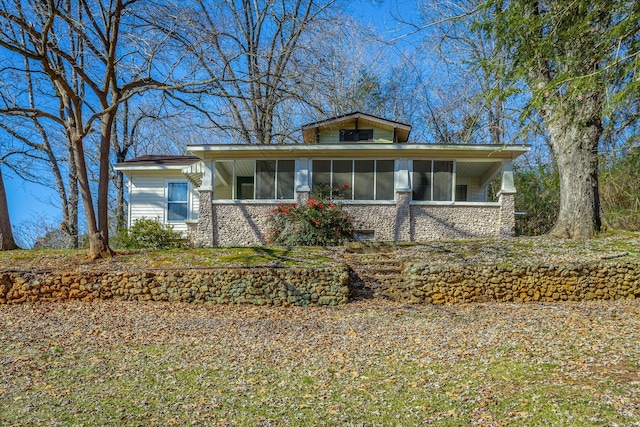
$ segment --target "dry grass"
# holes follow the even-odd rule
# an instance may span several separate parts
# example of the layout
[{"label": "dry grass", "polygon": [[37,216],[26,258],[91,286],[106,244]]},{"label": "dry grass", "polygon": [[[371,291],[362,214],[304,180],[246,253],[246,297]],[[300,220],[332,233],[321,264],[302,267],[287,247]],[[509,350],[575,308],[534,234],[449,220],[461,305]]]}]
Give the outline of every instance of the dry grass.
[{"label": "dry grass", "polygon": [[65,303],[0,307],[0,425],[311,425],[621,425],[640,425],[640,302],[615,301],[554,304],[480,304],[440,307],[399,305],[376,299],[334,308],[283,308],[119,302]]},{"label": "dry grass", "polygon": [[[453,306],[409,306],[373,299],[330,308],[284,308],[106,301],[0,306],[0,425],[171,425],[262,426],[477,425],[640,426],[640,301],[612,301],[546,304],[473,304]],[[342,249],[226,249],[122,253],[112,259],[89,263],[83,251],[17,251],[0,254],[0,270],[187,268],[229,265],[319,265],[341,259]],[[396,253],[403,259],[428,259],[432,262],[585,262],[611,259],[623,261],[639,259],[639,234],[631,234],[580,242],[534,239],[439,242],[399,248]]]}]

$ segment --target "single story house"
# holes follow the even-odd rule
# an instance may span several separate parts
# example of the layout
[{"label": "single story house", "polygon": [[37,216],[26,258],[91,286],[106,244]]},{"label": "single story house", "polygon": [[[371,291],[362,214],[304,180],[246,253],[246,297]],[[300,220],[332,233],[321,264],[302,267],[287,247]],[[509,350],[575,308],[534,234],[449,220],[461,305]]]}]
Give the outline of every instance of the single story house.
[{"label": "single story house", "polygon": [[[265,244],[267,212],[279,203],[305,203],[315,186],[331,189],[342,188],[340,202],[354,219],[360,238],[387,241],[419,241],[476,237],[513,236],[515,222],[513,160],[530,149],[526,146],[502,145],[445,145],[408,142],[411,125],[356,112],[302,126],[302,140],[300,144],[271,145],[213,144],[189,145],[187,156],[142,156],[115,165],[128,179],[129,201],[128,226],[141,217],[155,218],[185,233],[196,246],[240,246]],[[489,200],[489,184],[501,174],[501,186],[496,201]]]}]

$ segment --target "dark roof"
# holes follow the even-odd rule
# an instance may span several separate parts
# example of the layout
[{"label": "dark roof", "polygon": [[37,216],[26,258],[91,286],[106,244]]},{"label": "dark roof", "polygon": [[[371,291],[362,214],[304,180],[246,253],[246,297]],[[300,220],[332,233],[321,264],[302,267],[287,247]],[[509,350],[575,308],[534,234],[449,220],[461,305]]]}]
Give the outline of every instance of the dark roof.
[{"label": "dark roof", "polygon": [[179,166],[181,165],[188,166],[197,162],[201,159],[200,158],[192,155],[143,155],[117,164],[116,167],[121,166]]},{"label": "dark roof", "polygon": [[395,127],[394,125],[402,127],[407,127],[410,131],[411,125],[396,121],[383,118],[369,114],[364,113],[357,111],[346,114],[311,123],[300,126],[303,130],[312,127],[317,127],[329,123],[356,118],[371,119],[371,120],[385,123]]}]

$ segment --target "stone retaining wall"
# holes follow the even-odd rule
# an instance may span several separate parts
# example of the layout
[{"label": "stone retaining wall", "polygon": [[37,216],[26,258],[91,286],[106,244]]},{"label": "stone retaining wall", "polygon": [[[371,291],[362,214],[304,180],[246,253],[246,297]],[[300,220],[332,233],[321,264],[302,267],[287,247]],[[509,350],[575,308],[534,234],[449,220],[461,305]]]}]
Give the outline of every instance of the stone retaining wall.
[{"label": "stone retaining wall", "polygon": [[315,268],[234,268],[132,272],[115,271],[99,272],[51,272],[45,273],[23,272],[0,272],[0,303],[12,303],[67,300],[121,299],[126,300],[204,302],[267,305],[334,305],[347,303],[349,295],[348,280],[348,267],[342,263],[331,267]]},{"label": "stone retaining wall", "polygon": [[[270,305],[334,305],[347,303],[349,298],[349,268],[342,263],[331,267],[311,268],[233,268],[131,272],[116,271],[98,272],[0,272],[0,304],[45,301],[112,299],[151,301],[172,301]],[[405,266],[403,273],[405,283],[394,293],[379,291],[406,302],[430,304],[485,302],[575,301],[601,299],[640,299],[640,262],[616,263],[602,262],[593,264],[551,265],[542,266],[436,265],[410,263]],[[389,290],[398,284],[388,284]]]},{"label": "stone retaining wall", "polygon": [[404,295],[412,302],[434,304],[497,301],[501,302],[560,301],[573,301],[603,299],[640,299],[640,263],[635,262],[619,263],[610,263],[602,262],[585,265],[579,264],[569,265],[521,266],[454,265],[446,266],[432,266],[422,263],[414,263],[405,265],[404,274],[406,283]]}]

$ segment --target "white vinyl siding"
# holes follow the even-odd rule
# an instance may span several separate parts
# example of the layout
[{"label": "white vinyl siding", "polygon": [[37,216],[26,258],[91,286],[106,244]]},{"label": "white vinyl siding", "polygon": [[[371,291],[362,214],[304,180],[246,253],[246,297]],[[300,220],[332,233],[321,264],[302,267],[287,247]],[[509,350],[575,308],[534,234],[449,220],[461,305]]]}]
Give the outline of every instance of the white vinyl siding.
[{"label": "white vinyl siding", "polygon": [[480,185],[480,178],[476,177],[464,177],[456,176],[456,185],[467,185],[467,202],[486,202],[485,195],[485,190]]},{"label": "white vinyl siding", "polygon": [[[359,141],[363,143],[393,143],[393,129],[385,129],[376,127],[369,124],[360,126],[361,129],[373,129],[373,141]],[[321,130],[319,137],[319,143],[340,143],[340,129],[354,129],[348,124],[346,123],[339,128],[328,130]],[[355,125],[354,121],[351,126]]]},{"label": "white vinyl siding", "polygon": [[[166,214],[166,186],[167,182],[184,182],[184,176],[180,170],[160,170],[156,171],[137,171],[132,173],[129,180],[130,184],[129,198],[130,212],[129,225],[131,226],[136,220],[141,218],[156,219],[163,223],[167,223]],[[188,211],[189,215],[188,219],[197,219],[197,214],[199,207],[199,193],[189,184],[190,192],[189,200],[190,204]],[[170,221],[175,230],[183,232],[187,229],[185,221]]]}]

